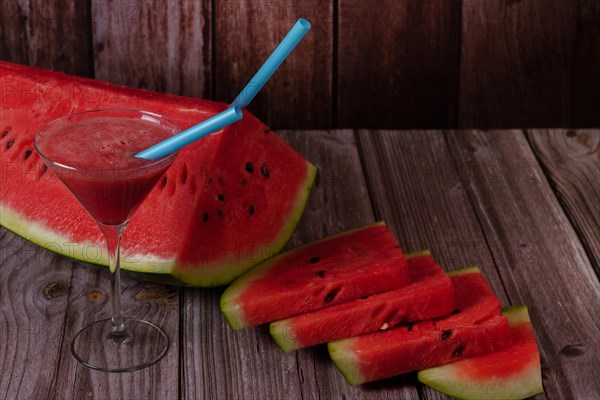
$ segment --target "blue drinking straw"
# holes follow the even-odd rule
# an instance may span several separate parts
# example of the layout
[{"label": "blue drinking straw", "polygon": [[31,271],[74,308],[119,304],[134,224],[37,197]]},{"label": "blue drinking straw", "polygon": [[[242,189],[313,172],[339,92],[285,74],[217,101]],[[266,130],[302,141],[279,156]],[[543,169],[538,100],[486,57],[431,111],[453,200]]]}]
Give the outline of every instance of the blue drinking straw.
[{"label": "blue drinking straw", "polygon": [[135,155],[136,158],[153,159],[165,156],[211,133],[240,120],[242,116],[242,111],[254,98],[277,69],[306,34],[311,26],[310,22],[304,19],[299,19],[294,26],[230,106],[227,110],[220,113],[182,132]]},{"label": "blue drinking straw", "polygon": [[135,157],[146,159],[154,159],[163,157],[199,139],[242,119],[243,113],[239,107],[232,107],[216,115],[153,146],[135,155]]},{"label": "blue drinking straw", "polygon": [[311,28],[310,22],[304,19],[299,19],[294,26],[246,86],[230,106],[237,106],[244,108],[250,103],[281,64]]}]

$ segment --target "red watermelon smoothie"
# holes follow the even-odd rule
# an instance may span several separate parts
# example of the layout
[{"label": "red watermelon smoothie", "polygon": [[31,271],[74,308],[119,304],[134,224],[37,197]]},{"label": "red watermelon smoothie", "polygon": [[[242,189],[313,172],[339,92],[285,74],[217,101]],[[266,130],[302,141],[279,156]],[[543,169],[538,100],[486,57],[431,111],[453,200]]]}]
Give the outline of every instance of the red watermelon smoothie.
[{"label": "red watermelon smoothie", "polygon": [[176,134],[179,130],[173,125],[159,124],[150,117],[134,118],[103,116],[99,116],[76,121],[63,121],[47,131],[52,137],[39,143],[38,149],[53,171],[70,190],[96,221],[104,225],[117,226],[127,222],[164,172],[175,158],[175,154],[156,160],[146,160],[133,157],[137,153]]},{"label": "red watermelon smoothie", "polygon": [[112,317],[97,321],[83,328],[76,334],[71,343],[71,352],[74,358],[86,367],[107,372],[125,372],[144,368],[155,363],[163,357],[168,348],[168,337],[159,327],[147,321],[123,317],[120,296],[120,239],[130,218],[160,177],[175,159],[177,152],[155,160],[136,159],[135,154],[162,141],[179,132],[177,125],[158,115],[142,111],[115,110],[96,110],[68,115],[52,121],[36,134],[34,146],[46,164],[66,186],[96,221],[106,240],[111,278],[111,293]]}]

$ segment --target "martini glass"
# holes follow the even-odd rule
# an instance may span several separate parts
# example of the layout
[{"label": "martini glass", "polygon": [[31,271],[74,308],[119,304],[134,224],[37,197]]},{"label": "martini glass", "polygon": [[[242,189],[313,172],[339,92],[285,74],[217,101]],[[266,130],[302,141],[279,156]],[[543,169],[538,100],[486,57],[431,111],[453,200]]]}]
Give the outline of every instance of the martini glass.
[{"label": "martini glass", "polygon": [[147,321],[123,317],[120,296],[120,240],[129,220],[162,175],[176,158],[176,152],[157,159],[147,160],[135,158],[135,154],[178,133],[180,129],[177,125],[160,115],[136,110],[111,109],[90,111],[68,115],[52,121],[39,131],[35,138],[35,148],[47,165],[93,218],[106,239],[111,277],[111,295],[112,317],[92,323],[77,333],[71,344],[71,351],[77,361],[89,368],[110,372],[134,371],[152,365],[163,357],[168,347],[168,338],[160,328]]}]

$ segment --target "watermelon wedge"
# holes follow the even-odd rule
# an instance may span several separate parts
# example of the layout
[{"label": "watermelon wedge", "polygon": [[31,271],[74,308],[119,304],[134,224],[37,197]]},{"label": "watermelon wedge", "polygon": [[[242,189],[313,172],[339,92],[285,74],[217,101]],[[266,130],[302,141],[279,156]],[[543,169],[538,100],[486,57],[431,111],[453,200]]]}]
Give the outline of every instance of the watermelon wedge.
[{"label": "watermelon wedge", "polygon": [[477,268],[473,267],[450,273],[454,289],[457,312],[442,318],[418,322],[386,331],[328,343],[330,356],[349,383],[355,385],[461,360],[470,357],[493,352],[511,345],[511,334],[508,322],[500,313],[500,303]]},{"label": "watermelon wedge", "polygon": [[406,257],[384,223],[379,223],[346,232],[314,242],[275,257],[252,269],[240,277],[226,289],[221,298],[221,310],[232,329],[236,330],[246,327],[274,321],[315,310],[323,307],[398,288],[407,284],[409,279]]},{"label": "watermelon wedge", "polygon": [[[243,120],[181,150],[177,159],[134,216],[123,238],[122,265],[124,269],[150,274],[167,274],[186,284],[202,286],[224,285],[252,266],[279,252],[291,235],[302,213],[317,170],[246,110]],[[42,162],[32,147],[35,132],[51,120],[72,112],[104,108],[139,109],[162,114],[185,129],[227,108],[224,104],[145,91],[4,62],[0,62],[0,84],[2,100],[0,113],[0,224],[27,239],[55,252],[88,262],[107,265],[107,257],[104,241],[93,220]]]},{"label": "watermelon wedge", "polygon": [[270,324],[270,332],[280,348],[285,352],[335,340],[347,338],[377,331],[383,331],[403,323],[432,318],[451,313],[455,309],[453,288],[450,279],[432,257],[428,250],[407,255],[410,284],[402,288],[335,305]]},{"label": "watermelon wedge", "polygon": [[512,345],[504,349],[490,354],[471,358],[447,365],[418,372],[418,379],[422,382],[441,392],[457,398],[479,400],[479,399],[502,400],[523,399],[543,392],[539,352],[527,309],[524,305],[503,308],[502,314],[508,319],[512,335]]}]

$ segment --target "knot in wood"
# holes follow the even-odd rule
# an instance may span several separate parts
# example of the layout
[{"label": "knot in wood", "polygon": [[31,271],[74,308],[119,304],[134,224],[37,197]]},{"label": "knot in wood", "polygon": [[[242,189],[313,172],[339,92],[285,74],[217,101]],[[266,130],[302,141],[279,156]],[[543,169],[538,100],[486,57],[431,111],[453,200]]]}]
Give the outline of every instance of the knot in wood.
[{"label": "knot in wood", "polygon": [[62,297],[68,294],[69,287],[67,283],[63,282],[50,282],[43,290],[43,294],[46,299],[51,300]]}]

